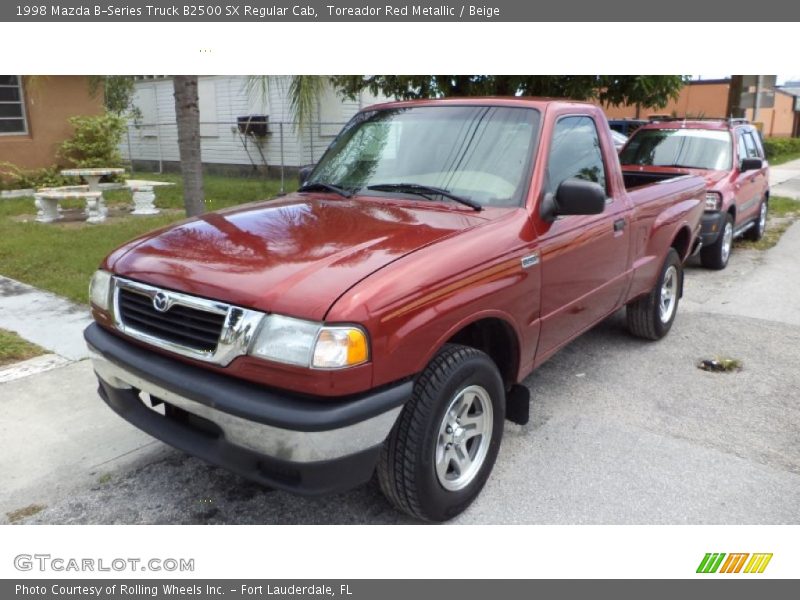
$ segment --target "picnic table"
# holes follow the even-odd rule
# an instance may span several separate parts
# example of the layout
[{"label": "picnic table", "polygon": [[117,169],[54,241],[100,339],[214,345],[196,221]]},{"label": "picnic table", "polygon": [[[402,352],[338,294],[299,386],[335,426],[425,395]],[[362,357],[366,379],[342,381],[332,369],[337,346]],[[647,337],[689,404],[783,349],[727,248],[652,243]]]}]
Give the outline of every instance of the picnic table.
[{"label": "picnic table", "polygon": [[105,220],[107,212],[100,187],[100,180],[103,176],[121,174],[125,172],[123,168],[76,168],[62,170],[61,175],[75,177],[81,177],[87,182],[88,186],[66,186],[59,188],[48,188],[40,189],[35,196],[38,210],[37,222],[51,222],[59,218],[58,213],[58,203],[62,200],[73,198],[83,198],[87,203],[86,209],[87,221],[91,223],[100,223]]},{"label": "picnic table", "polygon": [[[35,194],[35,202],[37,210],[37,221],[48,223],[61,219],[59,201],[71,199],[85,199],[87,223],[100,223],[105,220],[107,213],[99,181],[104,176],[125,173],[123,168],[76,168],[61,170],[63,176],[81,177],[88,183],[84,185],[39,188]],[[124,186],[132,192],[134,209],[131,214],[136,215],[154,215],[161,211],[154,206],[155,195],[153,189],[157,185],[173,185],[165,182],[139,180],[127,180]]]},{"label": "picnic table", "polygon": [[124,169],[120,168],[75,168],[73,169],[66,169],[61,171],[62,175],[70,177],[82,177],[87,183],[89,187],[89,191],[95,192],[100,191],[100,187],[99,183],[101,178],[105,176],[120,174],[124,173]]}]

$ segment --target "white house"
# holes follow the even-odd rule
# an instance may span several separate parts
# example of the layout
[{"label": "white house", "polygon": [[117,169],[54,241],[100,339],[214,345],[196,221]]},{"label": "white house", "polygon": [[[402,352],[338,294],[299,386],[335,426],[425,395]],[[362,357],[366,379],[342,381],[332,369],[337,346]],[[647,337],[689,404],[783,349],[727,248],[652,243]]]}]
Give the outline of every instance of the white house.
[{"label": "white house", "polygon": [[[326,89],[319,102],[318,113],[312,124],[300,132],[292,122],[288,98],[289,76],[270,76],[267,94],[248,92],[248,76],[200,76],[199,81],[199,95],[201,146],[203,163],[211,170],[240,172],[258,170],[277,174],[282,166],[291,169],[316,162],[345,123],[361,108],[383,100],[365,92],[355,102],[341,99],[331,88]],[[176,170],[179,163],[179,156],[172,79],[164,76],[142,76],[135,83],[134,105],[139,109],[139,118],[130,121],[127,134],[123,139],[121,149],[124,158],[133,161],[135,169]],[[239,126],[239,118],[268,116],[268,133],[262,136],[244,134]]]}]

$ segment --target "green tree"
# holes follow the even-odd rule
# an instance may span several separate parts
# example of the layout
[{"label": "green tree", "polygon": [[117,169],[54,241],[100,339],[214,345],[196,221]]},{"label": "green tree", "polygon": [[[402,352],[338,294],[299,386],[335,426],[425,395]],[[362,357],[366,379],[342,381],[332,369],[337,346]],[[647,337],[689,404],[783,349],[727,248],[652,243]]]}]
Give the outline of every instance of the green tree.
[{"label": "green tree", "polygon": [[567,75],[555,76],[533,75],[421,75],[411,76],[377,75],[367,76],[350,75],[331,77],[332,83],[339,92],[349,98],[354,99],[361,91],[368,90],[373,93],[401,99],[414,99],[459,96],[510,95],[531,96],[561,97],[579,100],[595,100],[607,105],[636,104],[646,107],[661,108],[678,95],[686,79],[679,75]]},{"label": "green tree", "polygon": [[140,117],[140,112],[133,102],[135,90],[135,77],[131,76],[127,76],[111,75],[112,76],[91,76],[89,79],[90,93],[97,94],[102,90],[105,109],[109,112],[118,115],[129,115],[134,117],[135,119]]},{"label": "green tree", "polygon": [[[296,124],[298,130],[302,130],[305,126],[309,125],[318,114],[320,99],[331,78],[323,76],[303,75],[301,76],[290,76],[288,83],[288,89],[281,88],[281,91],[286,92],[289,100],[291,118]],[[274,85],[282,86],[285,82],[284,78],[262,75],[248,77],[246,88],[249,95],[259,100],[266,106],[270,88]]]}]

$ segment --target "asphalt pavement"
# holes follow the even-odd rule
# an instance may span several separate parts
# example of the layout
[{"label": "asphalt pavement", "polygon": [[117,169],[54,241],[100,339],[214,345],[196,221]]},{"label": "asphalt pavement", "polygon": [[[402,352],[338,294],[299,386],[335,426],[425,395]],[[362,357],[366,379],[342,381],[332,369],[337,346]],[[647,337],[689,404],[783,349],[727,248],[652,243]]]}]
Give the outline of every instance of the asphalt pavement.
[{"label": "asphalt pavement", "polygon": [[[706,271],[692,262],[687,266],[685,293],[674,327],[666,338],[656,343],[633,339],[626,331],[622,311],[570,344],[526,380],[533,397],[531,422],[526,427],[507,423],[496,467],[482,495],[455,523],[647,524],[798,524],[800,515],[800,224],[795,224],[773,249],[763,252],[735,247],[729,268],[719,272]],[[0,514],[21,523],[411,523],[384,500],[374,481],[351,492],[314,500],[265,489],[148,438],[111,413],[95,395],[90,364],[84,360],[0,384],[1,434],[6,442],[0,472],[13,475],[0,492]],[[699,359],[730,356],[743,362],[741,372],[711,373],[696,368]]]}]

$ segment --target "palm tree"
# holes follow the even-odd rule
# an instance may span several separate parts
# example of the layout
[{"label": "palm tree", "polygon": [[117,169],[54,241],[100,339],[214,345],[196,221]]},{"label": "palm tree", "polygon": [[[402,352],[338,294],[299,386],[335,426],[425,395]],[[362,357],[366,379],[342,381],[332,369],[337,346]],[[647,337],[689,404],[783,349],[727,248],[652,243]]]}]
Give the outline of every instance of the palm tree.
[{"label": "palm tree", "polygon": [[[203,213],[205,209],[203,188],[199,125],[198,76],[175,76],[173,80],[179,149],[184,187],[184,204],[188,216],[195,216]],[[291,114],[300,131],[317,115],[318,103],[328,79],[321,76],[292,76],[289,82],[288,91]],[[271,76],[249,76],[247,83],[248,94],[260,94],[263,99],[267,98],[271,81]]]},{"label": "palm tree", "polygon": [[196,216],[205,212],[203,182],[203,174],[200,139],[198,78],[195,74],[188,76],[174,76],[173,81],[179,152],[183,182],[185,210],[188,216]]}]

